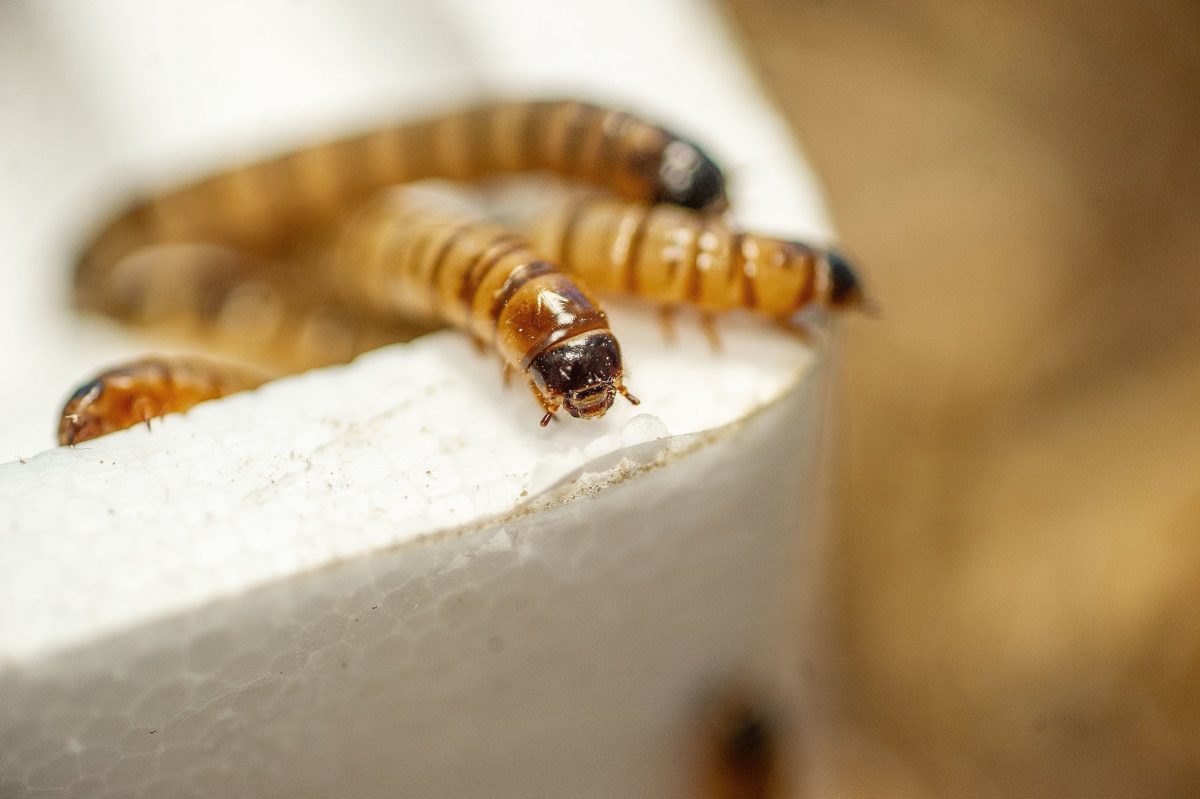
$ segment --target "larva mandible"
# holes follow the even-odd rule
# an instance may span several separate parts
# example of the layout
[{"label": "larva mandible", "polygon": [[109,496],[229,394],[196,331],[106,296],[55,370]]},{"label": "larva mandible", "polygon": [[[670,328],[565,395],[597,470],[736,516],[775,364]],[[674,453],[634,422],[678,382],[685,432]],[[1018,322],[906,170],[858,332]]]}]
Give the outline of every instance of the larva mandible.
[{"label": "larva mandible", "polygon": [[554,264],[540,257],[523,238],[502,225],[478,220],[446,204],[444,199],[410,187],[387,191],[361,209],[346,224],[331,258],[325,262],[324,276],[346,303],[381,313],[440,320],[468,332],[479,344],[493,347],[504,362],[506,371],[524,373],[545,414],[540,422],[544,427],[561,408],[576,418],[598,418],[605,413],[618,393],[637,404],[624,385],[620,348],[608,325],[607,316],[584,285]]},{"label": "larva mandible", "polygon": [[837,251],[735,230],[724,218],[667,204],[647,205],[598,196],[582,196],[537,215],[525,226],[536,251],[585,280],[600,293],[629,293],[670,307],[689,305],[708,314],[740,309],[784,321],[810,304],[834,308],[858,307],[868,303],[861,284],[852,266]]},{"label": "larva mandible", "polygon": [[168,413],[184,411],[201,402],[255,387],[266,381],[267,376],[246,368],[190,356],[180,357],[154,357],[123,364],[103,372],[78,388],[68,400],[61,414],[58,435],[59,445],[73,445],[114,431],[128,428]]},{"label": "larva mandible", "polygon": [[594,184],[630,199],[675,203],[700,209],[721,210],[725,205],[724,177],[714,163],[696,144],[630,114],[576,101],[530,101],[487,104],[432,119],[406,122],[216,174],[185,186],[137,200],[96,235],[77,264],[75,286],[79,306],[104,312],[104,280],[121,259],[149,245],[199,241],[253,254],[286,257],[302,241],[335,223],[339,216],[386,187],[429,177],[468,179],[494,174],[546,170]]}]

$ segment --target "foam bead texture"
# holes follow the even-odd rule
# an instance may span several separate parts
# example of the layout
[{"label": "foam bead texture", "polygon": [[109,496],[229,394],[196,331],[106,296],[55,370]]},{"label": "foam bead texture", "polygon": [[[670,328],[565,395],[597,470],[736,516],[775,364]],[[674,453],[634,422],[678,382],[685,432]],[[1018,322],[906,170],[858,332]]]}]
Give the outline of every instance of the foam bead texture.
[{"label": "foam bead texture", "polygon": [[[816,447],[812,428],[821,382],[812,372],[789,392],[750,419],[719,431],[625,448],[616,466],[598,464],[590,487],[556,494],[511,518],[416,540],[202,605],[7,669],[0,678],[0,796],[689,796],[694,789],[698,707],[709,690],[746,679],[785,695],[798,648],[794,620],[799,547],[810,531]],[[778,446],[785,429],[793,446]]]}]

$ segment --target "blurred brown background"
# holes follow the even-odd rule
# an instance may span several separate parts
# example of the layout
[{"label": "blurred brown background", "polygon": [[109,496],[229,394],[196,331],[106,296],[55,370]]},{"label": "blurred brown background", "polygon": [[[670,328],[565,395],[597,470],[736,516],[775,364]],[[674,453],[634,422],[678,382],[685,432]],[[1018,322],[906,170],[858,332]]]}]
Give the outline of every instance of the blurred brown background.
[{"label": "blurred brown background", "polygon": [[1200,191],[1200,5],[1193,2],[888,2],[728,0],[728,8],[824,181],[844,239],[860,259],[885,307],[885,319],[849,323],[845,383],[847,433],[836,604],[828,609],[839,655],[821,676],[837,687],[839,731],[824,767],[832,769],[832,796],[941,797],[1200,797]]}]

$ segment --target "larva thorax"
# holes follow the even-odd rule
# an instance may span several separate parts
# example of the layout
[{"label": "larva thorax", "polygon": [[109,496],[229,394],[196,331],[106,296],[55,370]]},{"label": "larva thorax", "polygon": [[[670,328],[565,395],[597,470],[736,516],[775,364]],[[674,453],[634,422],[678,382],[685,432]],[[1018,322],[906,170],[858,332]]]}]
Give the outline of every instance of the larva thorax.
[{"label": "larva thorax", "polygon": [[327,280],[338,288],[347,303],[361,303],[377,310],[437,319],[467,330],[480,344],[493,346],[509,370],[524,373],[546,413],[545,421],[561,408],[577,418],[598,418],[610,407],[617,392],[625,394],[619,345],[608,327],[608,319],[585,285],[530,249],[526,241],[503,226],[480,221],[415,189],[396,189],[379,197],[348,220],[333,256],[325,263]]},{"label": "larva thorax", "polygon": [[647,205],[590,195],[536,216],[527,228],[535,247],[601,291],[632,294],[670,306],[692,305],[708,313],[742,309],[773,318],[785,318],[811,304],[837,308],[851,306],[863,301],[862,289],[852,267],[835,251],[777,238],[738,231],[722,217],[671,205]]}]

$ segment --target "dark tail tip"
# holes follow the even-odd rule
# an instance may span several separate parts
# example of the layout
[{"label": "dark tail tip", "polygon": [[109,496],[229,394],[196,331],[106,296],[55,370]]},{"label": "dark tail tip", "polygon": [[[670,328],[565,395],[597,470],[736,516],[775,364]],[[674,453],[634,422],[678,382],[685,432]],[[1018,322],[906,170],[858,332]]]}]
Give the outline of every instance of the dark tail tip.
[{"label": "dark tail tip", "polygon": [[852,308],[877,317],[880,312],[880,308],[873,298],[868,295],[859,276],[857,271],[841,253],[835,250],[828,250],[825,255],[829,267],[830,283],[829,304],[836,308]]},{"label": "dark tail tip", "polygon": [[714,161],[697,146],[684,140],[677,139],[671,142],[664,150],[658,176],[660,187],[656,201],[676,204],[696,210],[723,212],[727,206],[724,175]]}]

